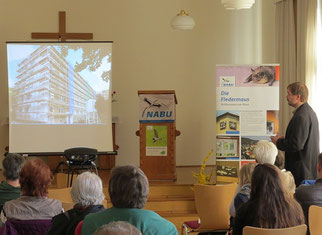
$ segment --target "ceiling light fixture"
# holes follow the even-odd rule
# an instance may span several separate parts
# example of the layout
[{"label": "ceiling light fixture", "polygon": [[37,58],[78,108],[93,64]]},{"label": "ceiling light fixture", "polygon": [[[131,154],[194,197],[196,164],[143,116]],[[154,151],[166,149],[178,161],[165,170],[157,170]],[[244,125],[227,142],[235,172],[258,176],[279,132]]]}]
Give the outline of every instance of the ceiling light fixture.
[{"label": "ceiling light fixture", "polygon": [[230,10],[248,9],[252,7],[252,6],[255,2],[255,0],[223,0],[221,1],[225,8],[225,9]]},{"label": "ceiling light fixture", "polygon": [[193,18],[183,10],[181,10],[179,14],[172,19],[171,24],[172,28],[175,29],[184,30],[193,29],[195,25],[195,22]]}]

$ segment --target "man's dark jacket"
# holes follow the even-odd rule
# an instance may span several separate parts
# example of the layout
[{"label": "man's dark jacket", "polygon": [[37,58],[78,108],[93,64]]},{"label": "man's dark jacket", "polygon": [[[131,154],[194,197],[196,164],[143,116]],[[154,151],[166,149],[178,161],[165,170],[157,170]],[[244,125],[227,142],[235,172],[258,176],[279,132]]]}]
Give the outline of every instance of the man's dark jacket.
[{"label": "man's dark jacket", "polygon": [[305,217],[306,223],[308,226],[308,210],[311,205],[313,205],[322,206],[322,179],[318,179],[313,185],[301,185],[297,188],[295,193],[294,196],[297,201],[301,204]]},{"label": "man's dark jacket", "polygon": [[306,103],[305,103],[298,107],[288,125],[286,132],[285,139],[279,138],[276,144],[279,150],[285,151],[285,169],[292,172],[297,186],[301,183],[302,180],[317,179],[317,161],[319,153],[319,129],[318,120],[316,115],[312,108]]}]

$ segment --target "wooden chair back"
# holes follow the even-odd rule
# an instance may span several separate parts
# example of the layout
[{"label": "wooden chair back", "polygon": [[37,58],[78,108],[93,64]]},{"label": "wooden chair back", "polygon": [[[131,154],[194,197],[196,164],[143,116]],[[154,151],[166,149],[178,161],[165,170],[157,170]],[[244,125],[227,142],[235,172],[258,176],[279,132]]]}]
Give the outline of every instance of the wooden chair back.
[{"label": "wooden chair back", "polygon": [[258,227],[245,226],[243,229],[243,235],[306,235],[307,230],[307,226],[304,224],[297,226],[288,228],[274,229],[256,228]]},{"label": "wooden chair back", "polygon": [[[71,197],[70,193],[71,189],[71,187],[67,187],[69,188],[53,189],[49,189],[48,192],[48,198],[51,198],[56,199],[62,201],[63,207],[66,212],[66,210],[64,207],[64,203],[69,209],[70,205],[67,205],[67,203],[71,203],[72,205],[74,204]],[[102,201],[102,205],[106,208],[108,208],[108,204],[107,199],[105,199]]]},{"label": "wooden chair back", "polygon": [[322,207],[314,205],[311,205],[309,208],[308,218],[308,222],[310,233],[312,235],[321,235],[322,233]]},{"label": "wooden chair back", "polygon": [[69,188],[52,189],[49,189],[48,192],[48,198],[51,198],[59,200],[65,202],[72,202],[72,199],[70,194],[71,188],[72,187],[67,187]]},{"label": "wooden chair back", "polygon": [[66,211],[67,211],[73,208],[74,204],[75,203],[62,201],[62,206],[65,212]]},{"label": "wooden chair back", "polygon": [[200,229],[224,230],[229,228],[229,217],[230,219],[229,211],[229,207],[230,203],[234,196],[237,187],[237,183],[230,183],[232,184],[220,185],[202,185],[200,184],[194,185],[195,201],[196,208],[198,215],[200,218]]}]

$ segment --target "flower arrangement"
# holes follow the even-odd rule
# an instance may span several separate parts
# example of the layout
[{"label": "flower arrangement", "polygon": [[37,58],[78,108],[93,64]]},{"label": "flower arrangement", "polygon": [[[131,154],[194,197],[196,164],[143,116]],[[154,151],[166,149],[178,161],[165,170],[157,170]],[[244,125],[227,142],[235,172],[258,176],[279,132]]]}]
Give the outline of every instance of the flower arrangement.
[{"label": "flower arrangement", "polygon": [[200,171],[199,173],[193,172],[192,171],[193,177],[197,179],[197,183],[200,184],[211,184],[211,179],[213,175],[215,175],[216,172],[213,168],[210,174],[207,174],[205,171],[206,163],[207,161],[213,153],[213,150],[211,149],[207,156],[204,158],[201,166]]}]

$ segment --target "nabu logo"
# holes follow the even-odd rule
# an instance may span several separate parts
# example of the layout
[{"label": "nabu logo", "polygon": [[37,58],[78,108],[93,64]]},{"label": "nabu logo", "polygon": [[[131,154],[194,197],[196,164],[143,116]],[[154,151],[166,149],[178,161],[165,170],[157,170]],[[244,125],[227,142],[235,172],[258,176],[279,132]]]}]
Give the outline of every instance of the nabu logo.
[{"label": "nabu logo", "polygon": [[225,76],[221,76],[220,79],[220,87],[235,87],[235,77],[233,76],[229,77]]}]

